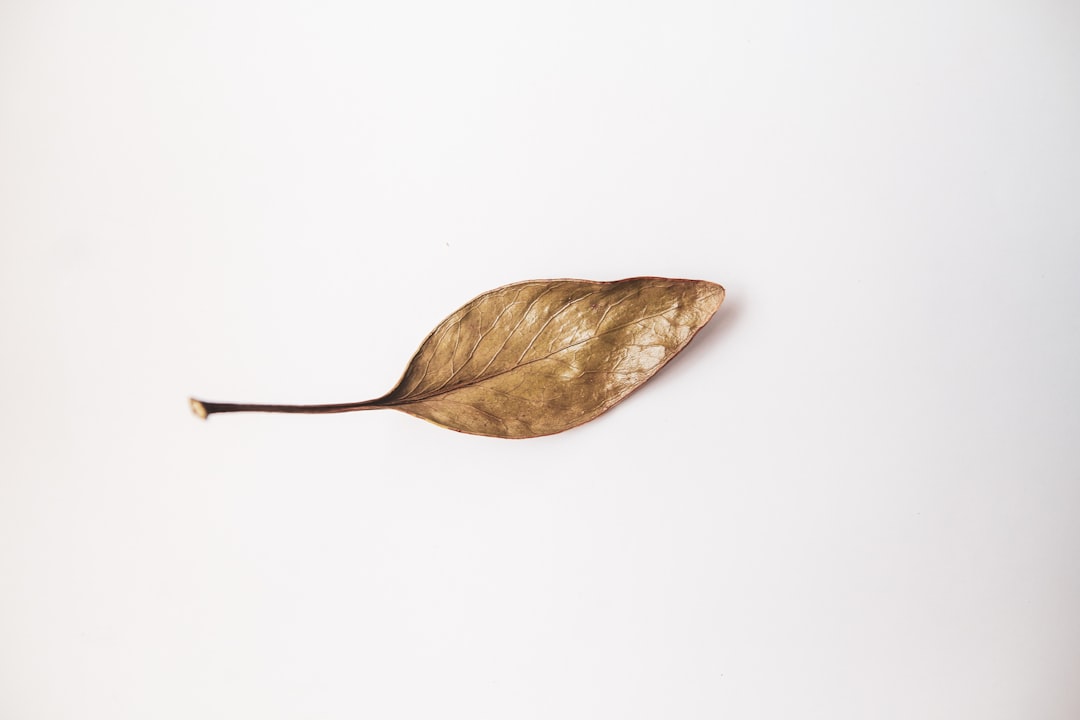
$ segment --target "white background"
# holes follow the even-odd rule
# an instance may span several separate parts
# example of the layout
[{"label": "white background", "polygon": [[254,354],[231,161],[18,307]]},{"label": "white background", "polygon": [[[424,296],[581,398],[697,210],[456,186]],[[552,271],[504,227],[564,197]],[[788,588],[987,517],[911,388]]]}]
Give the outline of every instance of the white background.
[{"label": "white background", "polygon": [[[0,718],[50,718],[808,718],[1075,719],[1080,707],[1080,7],[1067,0],[855,2],[188,2],[7,0],[0,11]],[[524,442],[463,436],[392,411],[321,417],[233,415],[197,421],[186,399],[329,403],[377,396],[393,385],[425,333],[470,297],[506,282],[545,277],[612,279],[643,274],[711,279],[726,286],[729,298],[709,328],[651,383],[603,418],[566,434]]]}]

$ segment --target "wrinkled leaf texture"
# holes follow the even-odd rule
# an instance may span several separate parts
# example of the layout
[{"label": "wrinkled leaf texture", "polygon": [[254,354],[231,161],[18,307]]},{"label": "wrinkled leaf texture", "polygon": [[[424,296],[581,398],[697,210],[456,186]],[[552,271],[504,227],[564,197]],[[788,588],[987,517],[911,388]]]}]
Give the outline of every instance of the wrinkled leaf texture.
[{"label": "wrinkled leaf texture", "polygon": [[[478,296],[442,321],[421,344],[397,386],[383,397],[361,403],[332,406],[307,406],[314,412],[393,408],[460,432],[506,438],[529,438],[557,433],[581,425],[608,410],[645,382],[685,347],[722,304],[725,289],[714,283],[697,280],[639,277],[607,283],[568,279],[527,281],[504,286]],[[200,415],[226,410],[228,406],[192,401]],[[297,413],[278,406],[232,406],[236,409],[275,409]]]}]

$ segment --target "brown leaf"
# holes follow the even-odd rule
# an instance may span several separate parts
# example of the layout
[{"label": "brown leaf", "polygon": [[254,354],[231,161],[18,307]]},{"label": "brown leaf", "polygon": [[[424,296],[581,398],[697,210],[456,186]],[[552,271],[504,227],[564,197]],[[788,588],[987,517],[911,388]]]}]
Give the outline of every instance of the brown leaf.
[{"label": "brown leaf", "polygon": [[690,341],[724,301],[724,288],[706,281],[643,277],[611,282],[572,280],[529,281],[507,285],[479,296],[446,318],[422,343],[397,386],[383,397],[358,403],[300,406],[225,404],[190,400],[194,411],[202,417],[221,412],[252,411],[325,413],[390,407],[465,433],[508,438],[527,438],[557,433],[589,421],[612,407],[652,376]]}]

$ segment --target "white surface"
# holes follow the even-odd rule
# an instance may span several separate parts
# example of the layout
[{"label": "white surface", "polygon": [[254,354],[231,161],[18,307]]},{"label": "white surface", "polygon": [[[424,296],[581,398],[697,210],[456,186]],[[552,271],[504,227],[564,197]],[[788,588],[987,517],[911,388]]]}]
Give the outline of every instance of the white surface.
[{"label": "white surface", "polygon": [[[481,3],[25,2],[0,7],[0,392],[0,717],[35,718],[972,718],[1075,719],[1080,712],[1080,15],[1073,2],[755,3]],[[185,399],[323,402],[369,398],[391,387],[420,340],[444,316],[479,292],[515,280],[559,276],[611,279],[641,274],[699,277],[724,283],[729,299],[709,329],[651,384],[597,422],[559,436],[519,443],[463,436],[390,411],[326,417],[234,416],[195,420]]]}]

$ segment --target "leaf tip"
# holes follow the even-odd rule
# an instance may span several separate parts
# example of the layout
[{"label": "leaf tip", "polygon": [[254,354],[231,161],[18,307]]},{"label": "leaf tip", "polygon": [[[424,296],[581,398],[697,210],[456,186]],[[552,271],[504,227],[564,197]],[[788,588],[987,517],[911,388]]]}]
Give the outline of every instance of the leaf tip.
[{"label": "leaf tip", "polygon": [[189,403],[192,410],[195,415],[204,420],[209,416],[206,408],[202,401],[200,401],[194,398],[189,398]]},{"label": "leaf tip", "polygon": [[711,306],[714,313],[724,301],[726,294],[725,288],[720,284],[708,281],[701,281],[707,289],[704,299],[710,302]]}]

